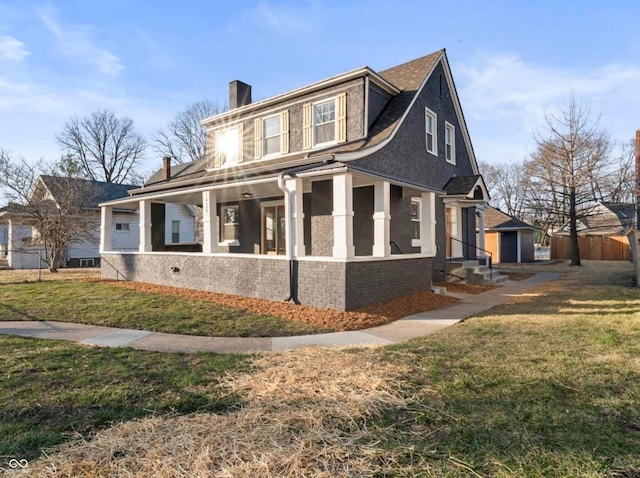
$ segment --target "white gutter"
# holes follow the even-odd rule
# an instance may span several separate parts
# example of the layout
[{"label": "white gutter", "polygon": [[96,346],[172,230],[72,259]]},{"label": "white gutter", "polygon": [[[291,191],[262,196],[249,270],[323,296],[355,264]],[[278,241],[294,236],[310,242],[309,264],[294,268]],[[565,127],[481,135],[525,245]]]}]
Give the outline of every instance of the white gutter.
[{"label": "white gutter", "polygon": [[185,190],[176,190],[168,191],[161,193],[141,194],[98,204],[101,207],[108,206],[112,206],[120,204],[129,204],[136,203],[141,200],[152,200],[180,196],[211,190],[226,189],[232,187],[273,182],[277,182],[277,176],[273,175],[268,177],[242,181],[238,181],[231,183],[223,183],[215,185],[206,185],[196,188]]}]

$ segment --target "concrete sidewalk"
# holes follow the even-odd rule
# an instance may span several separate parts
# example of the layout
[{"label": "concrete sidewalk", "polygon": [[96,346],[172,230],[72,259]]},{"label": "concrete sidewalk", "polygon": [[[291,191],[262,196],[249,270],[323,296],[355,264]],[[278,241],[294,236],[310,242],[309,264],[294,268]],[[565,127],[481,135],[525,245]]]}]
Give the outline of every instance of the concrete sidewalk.
[{"label": "concrete sidewalk", "polygon": [[510,281],[499,287],[480,294],[450,294],[459,296],[462,300],[452,305],[410,316],[388,324],[359,331],[353,331],[289,337],[257,338],[203,337],[114,328],[71,323],[47,321],[22,321],[0,322],[0,334],[46,339],[67,340],[89,345],[113,347],[131,347],[136,349],[153,351],[193,353],[202,351],[220,353],[240,353],[289,350],[312,346],[334,347],[376,345],[386,345],[429,334],[505,302],[511,298],[524,295],[528,291],[543,283],[556,279],[561,274],[553,273],[540,273],[524,281]]}]

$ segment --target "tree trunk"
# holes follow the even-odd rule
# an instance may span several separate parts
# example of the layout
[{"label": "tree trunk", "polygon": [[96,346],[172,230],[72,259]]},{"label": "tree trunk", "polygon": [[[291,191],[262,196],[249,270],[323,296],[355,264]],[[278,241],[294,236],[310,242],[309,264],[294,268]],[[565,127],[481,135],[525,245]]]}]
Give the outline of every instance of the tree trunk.
[{"label": "tree trunk", "polygon": [[57,247],[53,247],[52,250],[51,256],[51,260],[49,270],[52,273],[57,273],[58,271],[62,256],[62,251],[61,249]]},{"label": "tree trunk", "polygon": [[571,188],[569,195],[569,211],[570,227],[571,249],[571,261],[570,265],[575,266],[581,266],[579,247],[577,225],[576,198],[576,193],[575,188]]}]

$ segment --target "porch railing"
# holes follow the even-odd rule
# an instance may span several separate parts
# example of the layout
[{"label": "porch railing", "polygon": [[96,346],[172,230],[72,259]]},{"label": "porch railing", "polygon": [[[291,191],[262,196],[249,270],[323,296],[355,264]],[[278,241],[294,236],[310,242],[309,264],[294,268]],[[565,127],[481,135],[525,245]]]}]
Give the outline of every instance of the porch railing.
[{"label": "porch railing", "polygon": [[[486,261],[486,265],[488,266],[490,273],[490,278],[493,279],[492,255],[491,251],[486,250],[479,247],[475,244],[472,244],[462,240],[454,237],[448,238],[452,240],[458,242],[464,246],[472,247],[477,251],[481,251],[488,255],[485,256]],[[455,258],[449,255],[448,261],[452,263]]]}]

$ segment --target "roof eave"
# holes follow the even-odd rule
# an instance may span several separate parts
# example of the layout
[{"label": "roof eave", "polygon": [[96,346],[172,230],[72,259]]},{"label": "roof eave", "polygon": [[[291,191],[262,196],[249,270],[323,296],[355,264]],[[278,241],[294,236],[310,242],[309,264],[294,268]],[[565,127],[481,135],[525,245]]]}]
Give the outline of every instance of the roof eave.
[{"label": "roof eave", "polygon": [[394,96],[400,93],[401,90],[367,66],[363,66],[296,89],[271,97],[203,119],[199,122],[204,126],[217,122],[232,116],[240,116],[258,109],[267,107],[307,93],[332,86],[355,78],[368,76],[373,80],[375,84]]}]

